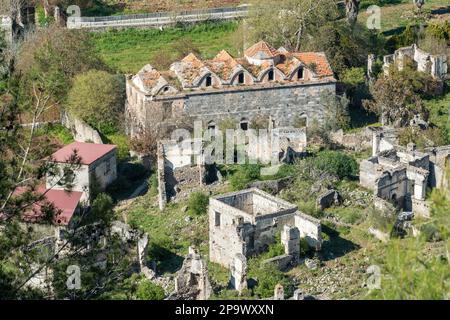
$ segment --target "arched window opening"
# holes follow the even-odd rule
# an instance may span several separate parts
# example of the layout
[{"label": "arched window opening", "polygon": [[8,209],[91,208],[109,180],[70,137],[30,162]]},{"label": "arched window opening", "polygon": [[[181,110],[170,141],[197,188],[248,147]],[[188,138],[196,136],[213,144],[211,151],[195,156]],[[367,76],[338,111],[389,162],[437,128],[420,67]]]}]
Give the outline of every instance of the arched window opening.
[{"label": "arched window opening", "polygon": [[207,126],[207,128],[210,132],[212,131],[213,133],[216,129],[216,125],[214,121],[210,121]]},{"label": "arched window opening", "polygon": [[211,76],[207,76],[206,79],[206,87],[211,87],[212,85],[212,78]]},{"label": "arched window opening", "polygon": [[271,69],[268,73],[268,80],[270,81],[274,81],[274,71],[272,70]]},{"label": "arched window opening", "polygon": [[240,84],[244,84],[245,78],[245,76],[243,72],[241,72],[240,74],[239,72],[238,79],[238,83]]},{"label": "arched window opening", "polygon": [[300,67],[297,72],[297,78],[299,79],[303,79],[304,77],[304,71],[303,67]]},{"label": "arched window opening", "polygon": [[245,130],[243,131],[247,131],[249,128],[249,123],[248,119],[244,118],[240,121],[240,129]]}]

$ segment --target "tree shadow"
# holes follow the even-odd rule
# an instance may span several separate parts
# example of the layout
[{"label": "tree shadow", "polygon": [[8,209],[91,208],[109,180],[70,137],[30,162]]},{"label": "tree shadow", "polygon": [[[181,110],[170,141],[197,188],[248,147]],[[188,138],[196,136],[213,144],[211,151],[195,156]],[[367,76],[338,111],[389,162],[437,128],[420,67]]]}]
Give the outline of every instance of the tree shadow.
[{"label": "tree shadow", "polygon": [[150,248],[148,253],[152,259],[156,261],[156,272],[159,274],[170,273],[174,273],[180,269],[183,263],[184,259],[183,257],[173,252],[168,249],[161,246],[153,243]]},{"label": "tree shadow", "polygon": [[444,7],[446,6],[438,8],[437,9],[431,10],[431,14],[438,14],[436,15],[446,14],[450,13],[450,6],[448,6]]},{"label": "tree shadow", "polygon": [[325,225],[322,225],[322,231],[329,236],[329,240],[323,242],[322,248],[319,254],[322,261],[329,261],[345,255],[352,251],[360,249],[360,246],[356,244],[349,240],[345,239],[341,237],[339,232]]}]

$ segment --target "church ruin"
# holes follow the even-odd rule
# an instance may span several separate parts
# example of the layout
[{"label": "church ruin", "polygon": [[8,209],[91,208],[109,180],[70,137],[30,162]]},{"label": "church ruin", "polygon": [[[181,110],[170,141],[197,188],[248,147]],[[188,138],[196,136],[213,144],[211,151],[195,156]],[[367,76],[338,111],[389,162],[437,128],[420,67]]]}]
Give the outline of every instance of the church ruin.
[{"label": "church ruin", "polygon": [[329,63],[324,53],[312,52],[289,52],[283,48],[276,49],[262,41],[245,50],[244,57],[235,58],[224,50],[211,60],[202,60],[191,53],[183,59],[172,64],[170,70],[160,71],[149,65],[144,66],[136,75],[128,77],[126,84],[127,101],[126,106],[127,127],[131,136],[137,135],[145,129],[167,123],[178,117],[190,118],[203,121],[205,128],[212,129],[217,128],[222,120],[232,118],[236,123],[236,127],[245,130],[256,117],[264,117],[270,120],[273,127],[291,127],[295,121],[303,121],[306,127],[313,119],[322,121],[326,112],[326,107],[322,96],[335,95],[336,89],[336,81]]}]

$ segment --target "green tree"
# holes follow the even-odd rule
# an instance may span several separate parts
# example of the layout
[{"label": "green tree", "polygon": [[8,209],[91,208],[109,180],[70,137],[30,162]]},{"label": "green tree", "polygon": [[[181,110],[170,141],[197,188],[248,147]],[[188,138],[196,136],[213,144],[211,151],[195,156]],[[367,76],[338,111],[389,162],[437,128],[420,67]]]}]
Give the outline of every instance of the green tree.
[{"label": "green tree", "polygon": [[29,114],[31,121],[42,121],[42,117],[51,110],[58,111],[72,84],[74,76],[93,68],[104,69],[104,65],[97,55],[87,33],[83,31],[77,31],[55,26],[31,32],[22,45],[18,56],[16,69],[18,74],[21,74],[19,88],[20,92],[19,103],[23,113]]},{"label": "green tree", "polygon": [[328,21],[336,19],[339,15],[336,0],[306,0],[302,1],[292,0],[284,0],[278,1],[275,9],[272,0],[260,0],[252,2],[248,22],[248,27],[246,31],[246,37],[254,43],[260,40],[264,40],[275,46],[283,46],[289,49],[298,51],[303,41],[310,36],[314,36],[317,29]]},{"label": "green tree", "polygon": [[422,99],[433,95],[436,90],[436,81],[428,74],[414,70],[408,62],[402,70],[398,70],[397,66],[391,65],[388,75],[382,74],[370,88],[373,99],[363,101],[364,106],[368,111],[373,112],[381,117],[383,123],[401,127],[408,125],[411,118],[416,114],[420,114],[424,120],[428,119],[428,112]]},{"label": "green tree", "polygon": [[70,113],[82,119],[105,134],[113,133],[118,131],[121,121],[121,116],[124,105],[124,82],[121,76],[110,74],[104,71],[91,70],[75,77],[73,86],[70,91],[67,98],[67,108]]},{"label": "green tree", "polygon": [[163,300],[165,296],[165,294],[163,288],[159,286],[148,280],[142,280],[139,284],[136,294],[137,299],[142,300]]},{"label": "green tree", "polygon": [[93,221],[101,221],[105,223],[111,222],[114,217],[114,213],[113,209],[114,205],[112,198],[108,194],[100,193],[96,197],[92,203],[91,214]]},{"label": "green tree", "polygon": [[209,204],[209,197],[205,194],[201,192],[194,192],[189,195],[188,203],[188,207],[189,211],[190,212],[195,215],[201,215],[206,214],[207,208]]}]

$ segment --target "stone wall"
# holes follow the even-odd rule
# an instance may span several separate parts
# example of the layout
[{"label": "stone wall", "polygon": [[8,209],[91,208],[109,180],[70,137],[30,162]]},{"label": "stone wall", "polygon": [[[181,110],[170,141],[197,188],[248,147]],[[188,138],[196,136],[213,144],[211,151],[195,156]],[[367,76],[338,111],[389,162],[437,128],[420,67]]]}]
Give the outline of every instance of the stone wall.
[{"label": "stone wall", "polygon": [[157,152],[157,169],[158,191],[158,201],[160,210],[164,209],[167,203],[166,185],[165,176],[165,168],[164,151],[163,147],[161,143],[158,143]]},{"label": "stone wall", "polygon": [[128,98],[127,109],[128,126],[131,134],[137,133],[138,130],[159,124],[183,113],[195,119],[203,120],[205,127],[210,120],[218,125],[222,120],[231,118],[238,122],[244,119],[250,121],[256,117],[264,116],[273,119],[275,127],[292,126],[297,117],[306,117],[308,123],[314,119],[323,120],[326,110],[321,100],[325,94],[335,94],[335,83],[318,83],[283,85],[277,85],[255,88],[227,89],[201,92],[191,92],[174,96],[148,97],[139,92],[128,79],[127,84],[127,94]]},{"label": "stone wall", "polygon": [[309,246],[310,246],[316,250],[320,250],[322,245],[321,224],[319,220],[307,215],[300,212],[296,212],[294,219],[294,226],[299,230],[301,238],[305,238]]},{"label": "stone wall", "polygon": [[250,187],[260,189],[264,191],[274,195],[278,193],[282,190],[291,185],[294,179],[293,177],[288,177],[276,180],[272,180],[256,181],[250,184]]},{"label": "stone wall", "polygon": [[447,178],[446,173],[446,168],[450,163],[450,146],[441,146],[443,147],[431,148],[427,149],[427,153],[429,154],[430,159],[430,165],[429,186],[431,187],[444,189],[449,187]]},{"label": "stone wall", "polygon": [[353,133],[347,133],[346,135],[342,129],[331,133],[330,137],[333,142],[346,148],[351,149],[357,151],[361,151],[372,148],[372,131],[367,128],[361,132]]},{"label": "stone wall", "polygon": [[13,38],[12,19],[8,16],[0,16],[0,32],[3,31],[5,35],[5,38],[8,43],[12,43]]},{"label": "stone wall", "polygon": [[71,116],[67,113],[64,113],[62,119],[62,124],[70,130],[73,136],[75,141],[82,142],[90,142],[99,144],[103,144],[102,139],[98,131],[93,128],[83,121],[75,117]]},{"label": "stone wall", "polygon": [[308,244],[318,250],[321,246],[321,230],[320,221],[297,211],[297,207],[260,191],[256,189],[250,189],[222,196],[210,198],[209,209],[209,224],[210,260],[229,268],[237,254],[248,255],[261,253],[267,249],[269,245],[273,244],[278,233],[284,232],[283,241],[290,259],[296,261],[298,248],[299,237],[307,238]]}]

